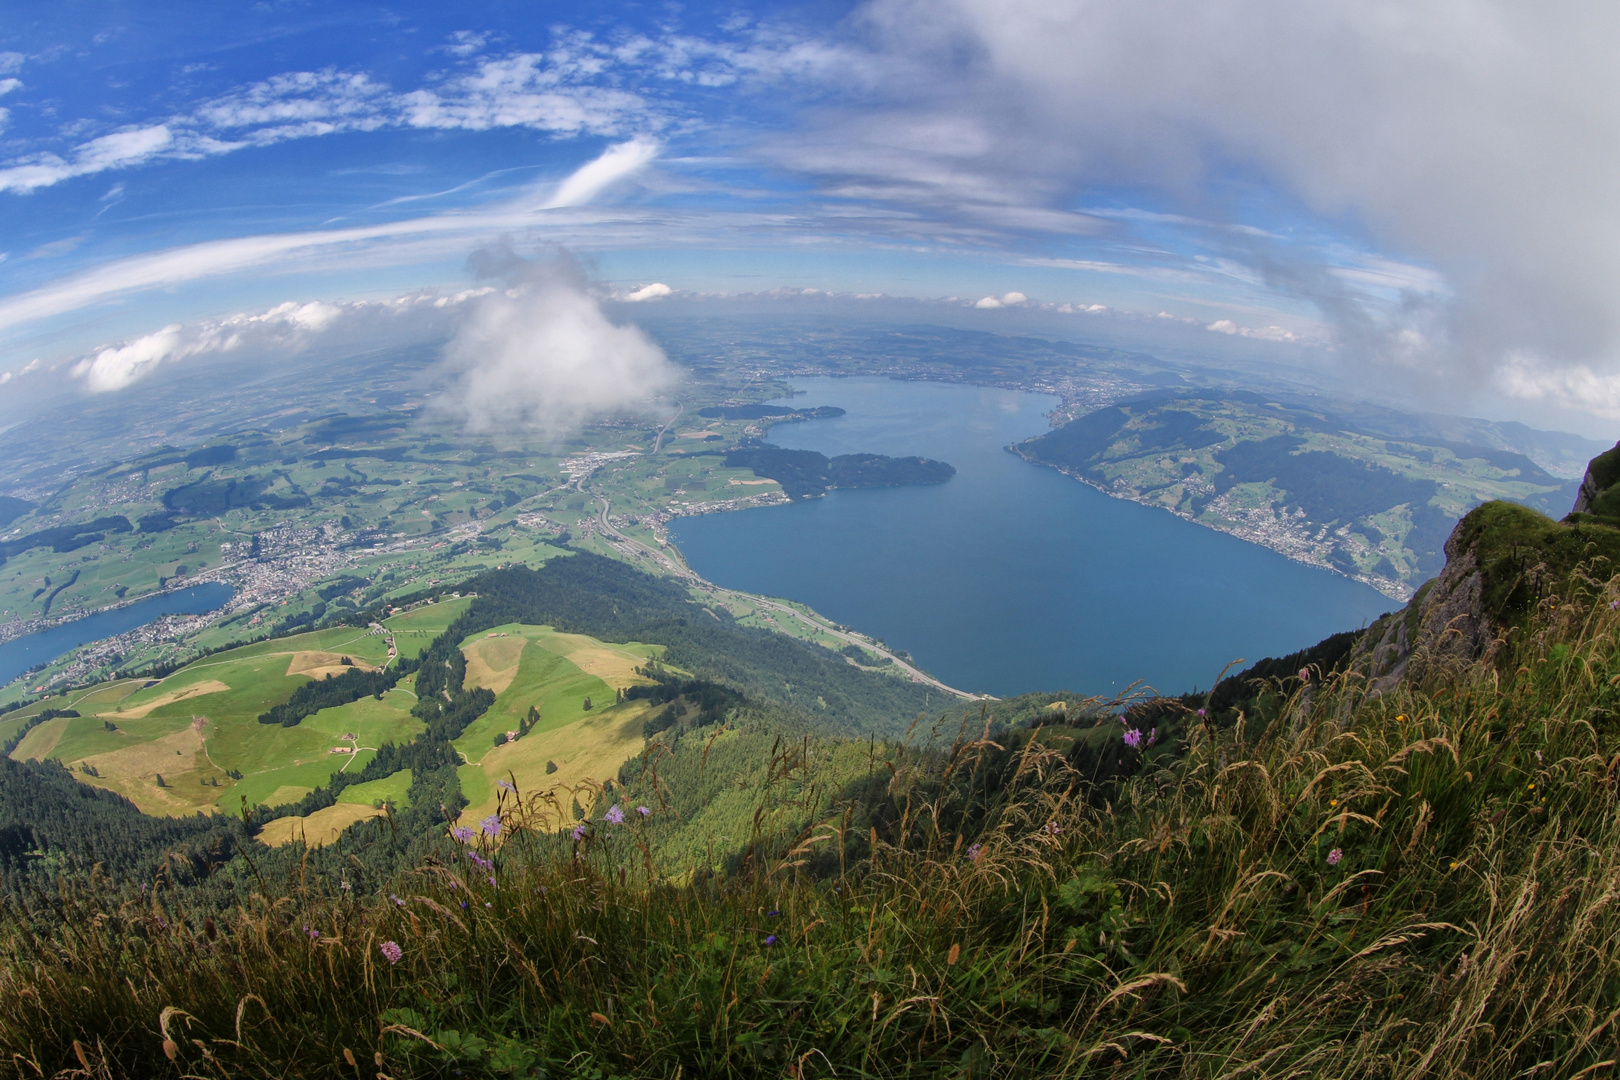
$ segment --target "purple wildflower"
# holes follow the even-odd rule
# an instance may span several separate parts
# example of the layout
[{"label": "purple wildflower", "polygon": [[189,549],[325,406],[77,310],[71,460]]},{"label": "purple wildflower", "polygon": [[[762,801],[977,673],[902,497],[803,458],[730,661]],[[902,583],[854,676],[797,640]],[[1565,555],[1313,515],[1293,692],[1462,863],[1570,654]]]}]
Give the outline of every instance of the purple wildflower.
[{"label": "purple wildflower", "polygon": [[1057,835],[1060,831],[1060,826],[1055,822],[1049,822],[1045,827],[1046,832],[1051,835]]},{"label": "purple wildflower", "polygon": [[466,843],[471,841],[475,834],[474,830],[469,827],[463,826],[457,826],[451,830],[451,834],[454,839],[461,843]]},{"label": "purple wildflower", "polygon": [[1196,715],[1201,718],[1206,717],[1206,710],[1202,708],[1197,710]]},{"label": "purple wildflower", "polygon": [[773,910],[766,913],[766,918],[777,918],[781,916],[781,912],[778,910]]},{"label": "purple wildflower", "polygon": [[1156,743],[1157,733],[1156,727],[1150,731],[1147,741],[1147,745],[1150,747]]},{"label": "purple wildflower", "polygon": [[764,940],[764,946],[769,947],[776,945],[778,940],[775,934],[767,936]]},{"label": "purple wildflower", "polygon": [[1124,744],[1132,748],[1137,748],[1142,741],[1143,736],[1139,729],[1130,728],[1122,736]]},{"label": "purple wildflower", "polygon": [[651,812],[649,808],[645,806],[636,806],[636,813],[644,819],[650,816]]},{"label": "purple wildflower", "polygon": [[390,899],[398,906],[405,906],[405,902],[396,895],[390,894]]},{"label": "purple wildflower", "polygon": [[464,910],[468,908],[468,901],[464,900],[460,902],[460,907]]},{"label": "purple wildflower", "polygon": [[1310,677],[1310,672],[1308,668],[1301,668],[1298,673],[1298,675],[1301,681],[1309,681]]},{"label": "purple wildflower", "polygon": [[1329,852],[1327,857],[1327,861],[1330,866],[1336,866],[1343,859],[1343,851],[1336,847]]},{"label": "purple wildflower", "polygon": [[624,813],[620,806],[616,804],[609,807],[604,816],[604,820],[612,824],[622,824],[624,819]]},{"label": "purple wildflower", "polygon": [[494,837],[499,835],[502,825],[498,815],[491,815],[482,820],[481,825],[481,829],[486,836]]},{"label": "purple wildflower", "polygon": [[395,941],[387,941],[379,945],[379,949],[383,956],[392,965],[397,964],[403,956],[403,950]]},{"label": "purple wildflower", "polygon": [[466,853],[469,859],[481,868],[487,870],[492,869],[492,862],[482,857],[472,850],[468,850]]},{"label": "purple wildflower", "polygon": [[587,828],[585,824],[580,823],[572,830],[572,838],[576,841],[582,840],[586,836]]},{"label": "purple wildflower", "polygon": [[1620,610],[1620,600],[1611,601],[1609,606],[1611,610]]},{"label": "purple wildflower", "polygon": [[978,843],[974,843],[969,848],[966,854],[970,862],[977,862],[982,856],[982,845]]},{"label": "purple wildflower", "polygon": [[318,940],[321,935],[319,930],[315,929],[306,924],[303,928],[305,933],[311,941]]},{"label": "purple wildflower", "polygon": [[493,875],[487,878],[489,884],[493,887],[497,887],[497,880]]},{"label": "purple wildflower", "polygon": [[513,784],[506,780],[500,780],[496,782],[498,787],[505,790],[515,795],[518,791]]}]

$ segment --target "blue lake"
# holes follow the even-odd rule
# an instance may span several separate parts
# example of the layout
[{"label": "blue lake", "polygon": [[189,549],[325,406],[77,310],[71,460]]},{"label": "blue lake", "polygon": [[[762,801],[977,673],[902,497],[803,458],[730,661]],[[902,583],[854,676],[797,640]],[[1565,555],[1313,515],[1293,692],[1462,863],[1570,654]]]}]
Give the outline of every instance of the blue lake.
[{"label": "blue lake", "polygon": [[223,607],[234,596],[234,588],[223,583],[209,582],[142,599],[126,606],[101,612],[43,631],[18,638],[0,645],[0,686],[4,686],[26,671],[54,660],[82,645],[133,630],[166,614],[201,614]]},{"label": "blue lake", "polygon": [[919,665],[952,686],[1003,696],[1040,689],[1111,695],[1142,679],[1163,694],[1209,687],[1227,663],[1287,654],[1341,630],[1358,628],[1399,603],[1362,584],[1155,509],[1107,496],[1051,469],[1029,464],[1004,447],[1049,429],[1044,415],[1057,402],[1047,396],[984,388],[878,379],[797,379],[794,408],[831,404],[848,410],[842,418],[775,425],[772,444],[834,455],[861,451],[936,458],[954,464],[958,474],[944,485],[843,491],[788,505],[674,520],[670,533],[694,569],[723,586],[805,602],[825,615],[911,653]]}]

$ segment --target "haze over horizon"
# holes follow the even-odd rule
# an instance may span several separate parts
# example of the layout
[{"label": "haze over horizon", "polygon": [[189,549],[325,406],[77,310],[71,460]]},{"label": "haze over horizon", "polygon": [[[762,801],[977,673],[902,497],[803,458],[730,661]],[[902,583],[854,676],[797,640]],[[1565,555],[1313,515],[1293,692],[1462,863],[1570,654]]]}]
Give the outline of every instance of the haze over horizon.
[{"label": "haze over horizon", "polygon": [[583,267],[554,279],[542,308],[569,320],[581,365],[609,356],[624,394],[517,403],[512,416],[610,407],[657,392],[671,377],[656,346],[623,324],[653,305],[722,314],[747,308],[957,321],[998,332],[1060,334],[1259,360],[1414,408],[1513,419],[1600,437],[1620,418],[1620,216],[1611,195],[1620,176],[1620,87],[1608,54],[1620,13],[1571,3],[1335,3],[1038,2],[1011,9],[978,1],[868,0],[855,4],[493,9],[477,5],[344,6],[131,4],[44,9],[0,32],[0,412],[42,388],[113,394],[161,368],[207,354],[268,360],[340,331],[488,343],[497,325],[528,350],[558,339],[502,321],[494,305],[525,308],[480,252],[503,250],[546,264],[565,248]]}]

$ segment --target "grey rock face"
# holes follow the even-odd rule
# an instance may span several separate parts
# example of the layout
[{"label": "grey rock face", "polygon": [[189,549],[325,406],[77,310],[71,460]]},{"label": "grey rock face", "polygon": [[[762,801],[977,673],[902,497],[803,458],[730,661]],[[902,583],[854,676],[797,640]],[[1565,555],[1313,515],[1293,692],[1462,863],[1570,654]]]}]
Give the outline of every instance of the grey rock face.
[{"label": "grey rock face", "polygon": [[1589,467],[1578,490],[1578,494],[1572,509],[1572,513],[1590,513],[1592,506],[1601,492],[1594,478],[1592,469]]},{"label": "grey rock face", "polygon": [[1471,663],[1487,654],[1499,634],[1483,607],[1484,583],[1475,551],[1462,545],[1460,524],[1445,544],[1447,563],[1440,576],[1420,590],[1405,610],[1387,617],[1370,627],[1352,654],[1351,667],[1366,674],[1370,694],[1385,694],[1406,677],[1423,679],[1448,667]]}]

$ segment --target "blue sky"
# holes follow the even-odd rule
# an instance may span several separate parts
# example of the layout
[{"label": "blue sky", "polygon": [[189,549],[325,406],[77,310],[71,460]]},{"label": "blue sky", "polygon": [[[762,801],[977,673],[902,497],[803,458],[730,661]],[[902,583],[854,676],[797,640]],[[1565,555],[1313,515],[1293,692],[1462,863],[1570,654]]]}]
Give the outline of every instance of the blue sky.
[{"label": "blue sky", "polygon": [[0,377],[71,378],[76,360],[171,328],[253,317],[287,302],[333,304],[468,289],[468,254],[493,240],[538,252],[560,244],[587,259],[601,296],[687,297],[723,307],[727,295],[787,289],[908,297],[954,307],[1074,313],[1077,336],[1091,317],[1172,315],[1206,331],[1212,346],[1242,337],[1307,347],[1389,395],[1592,430],[1620,417],[1616,352],[1620,225],[1607,184],[1620,178],[1619,91],[1602,46],[1620,25],[1591,6],[1453,2],[1291,4],[1242,0],[1215,9],[1187,0],[1037,0],[1012,8],[982,0],[869,0],[858,5],[82,3],[51,5],[0,30]]}]

